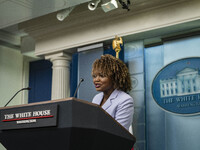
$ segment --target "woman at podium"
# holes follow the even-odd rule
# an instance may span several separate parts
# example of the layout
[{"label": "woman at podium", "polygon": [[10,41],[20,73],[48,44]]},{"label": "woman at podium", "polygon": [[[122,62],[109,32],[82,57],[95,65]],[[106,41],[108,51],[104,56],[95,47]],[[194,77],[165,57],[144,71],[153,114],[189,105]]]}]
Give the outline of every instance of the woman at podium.
[{"label": "woman at podium", "polygon": [[132,122],[134,110],[133,99],[127,92],[131,90],[131,81],[129,72],[127,67],[124,62],[121,61],[121,60],[110,55],[102,55],[100,59],[95,60],[92,67],[92,72],[93,82],[97,91],[101,92],[94,97],[92,102],[99,105],[108,113],[118,122],[128,130]]}]

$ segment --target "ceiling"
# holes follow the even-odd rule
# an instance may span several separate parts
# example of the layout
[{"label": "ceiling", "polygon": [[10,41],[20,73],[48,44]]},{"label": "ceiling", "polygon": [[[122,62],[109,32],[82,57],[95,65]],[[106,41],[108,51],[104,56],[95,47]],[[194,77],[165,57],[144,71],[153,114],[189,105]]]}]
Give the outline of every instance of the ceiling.
[{"label": "ceiling", "polygon": [[[17,24],[31,19],[49,14],[63,9],[82,4],[86,4],[85,10],[89,11],[87,7],[87,2],[91,1],[93,0],[0,0],[0,30],[4,30],[9,32],[13,32],[17,30]],[[134,10],[140,9],[144,9],[144,7],[148,8],[154,6],[173,2],[180,1],[182,0],[130,0],[131,4],[132,5],[129,6],[134,8]],[[102,2],[105,1],[110,1],[108,0],[101,0]],[[126,0],[122,1],[126,2]],[[121,8],[121,6],[118,7]]]},{"label": "ceiling", "polygon": [[80,5],[88,2],[92,0],[0,0],[0,45],[13,48],[17,50],[20,50],[21,41],[21,37],[26,36],[28,35],[24,32],[19,30],[18,28],[18,24],[29,20],[56,12],[60,10],[68,8],[74,6]]},{"label": "ceiling", "polygon": [[81,4],[92,0],[0,0],[0,29],[5,28],[9,26],[12,26],[21,22],[25,21],[41,16],[58,11],[59,10],[67,8]]},{"label": "ceiling", "polygon": [[[77,7],[76,11],[72,12],[71,16],[73,16],[73,13],[76,13],[78,8],[79,13],[81,13],[85,11],[89,11],[87,6],[89,2],[93,0],[0,0],[0,45],[2,45],[2,40],[4,44],[10,43],[10,44],[19,46],[21,44],[20,42],[20,38],[25,35],[27,34],[22,31],[18,31],[18,24],[35,18],[50,14],[50,13],[54,13],[60,10],[74,6],[83,6],[85,7]],[[182,1],[188,1],[186,0],[130,0],[131,2],[130,9],[135,12],[153,8],[158,6],[167,5],[175,3]],[[122,10],[121,6],[119,4],[119,8],[116,10]],[[101,0],[102,2],[105,1],[110,1],[108,0]],[[122,1],[126,2],[126,0]],[[84,10],[81,9],[84,8]]]}]

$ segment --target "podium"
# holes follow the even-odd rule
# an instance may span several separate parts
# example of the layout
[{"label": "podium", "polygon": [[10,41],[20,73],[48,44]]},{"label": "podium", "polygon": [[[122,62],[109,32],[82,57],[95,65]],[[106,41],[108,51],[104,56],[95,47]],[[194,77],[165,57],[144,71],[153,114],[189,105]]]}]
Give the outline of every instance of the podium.
[{"label": "podium", "polygon": [[131,134],[100,107],[98,105],[90,103],[86,101],[74,98],[69,98],[67,99],[55,100],[36,103],[8,107],[4,107],[0,108],[0,141],[4,146],[8,150],[131,150],[131,149],[136,141],[136,138]]}]

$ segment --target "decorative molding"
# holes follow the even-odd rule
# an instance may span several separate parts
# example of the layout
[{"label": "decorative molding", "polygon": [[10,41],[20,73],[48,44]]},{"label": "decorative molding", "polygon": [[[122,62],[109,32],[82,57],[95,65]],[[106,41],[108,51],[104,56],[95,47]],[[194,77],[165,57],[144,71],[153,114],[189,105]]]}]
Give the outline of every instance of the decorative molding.
[{"label": "decorative molding", "polygon": [[71,55],[66,53],[62,51],[61,52],[53,53],[52,53],[45,55],[45,58],[46,60],[51,59],[49,60],[53,59],[51,60],[58,58],[63,57],[67,60],[70,61],[71,59]]},{"label": "decorative molding", "polygon": [[78,52],[89,50],[101,47],[103,47],[103,43],[97,43],[99,44],[95,44],[83,47],[77,49]]},{"label": "decorative molding", "polygon": [[13,45],[18,46],[21,44],[21,37],[7,32],[5,31],[0,30],[0,41],[4,41],[5,42]]}]

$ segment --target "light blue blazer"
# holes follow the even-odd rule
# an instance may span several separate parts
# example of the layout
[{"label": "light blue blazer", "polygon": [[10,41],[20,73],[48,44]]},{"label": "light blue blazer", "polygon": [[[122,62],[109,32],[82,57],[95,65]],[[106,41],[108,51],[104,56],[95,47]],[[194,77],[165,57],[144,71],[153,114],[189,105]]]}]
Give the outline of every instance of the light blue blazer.
[{"label": "light blue blazer", "polygon": [[[131,96],[124,92],[119,90],[114,90],[108,99],[104,104],[102,107],[106,112],[110,114],[113,118],[128,130],[131,124],[132,124],[134,109],[133,99]],[[93,98],[92,104],[93,103],[100,105],[101,102],[103,98],[103,92],[102,92],[98,94]]]}]

